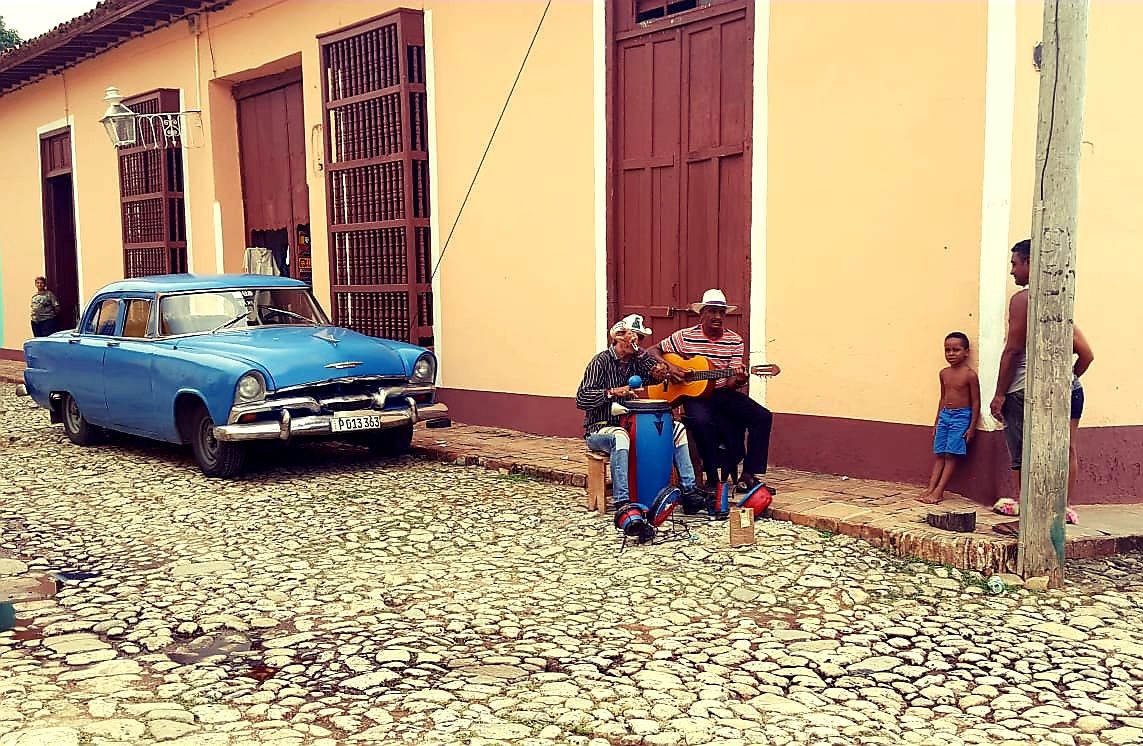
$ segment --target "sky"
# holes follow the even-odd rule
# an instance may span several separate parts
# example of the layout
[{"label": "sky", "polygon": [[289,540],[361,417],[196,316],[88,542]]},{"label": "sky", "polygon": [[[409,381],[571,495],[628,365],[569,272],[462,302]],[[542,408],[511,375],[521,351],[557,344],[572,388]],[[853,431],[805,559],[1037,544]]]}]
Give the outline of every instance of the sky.
[{"label": "sky", "polygon": [[60,24],[86,12],[95,6],[99,0],[0,0],[0,15],[4,20],[5,26],[15,30],[21,38],[26,40],[40,35]]}]

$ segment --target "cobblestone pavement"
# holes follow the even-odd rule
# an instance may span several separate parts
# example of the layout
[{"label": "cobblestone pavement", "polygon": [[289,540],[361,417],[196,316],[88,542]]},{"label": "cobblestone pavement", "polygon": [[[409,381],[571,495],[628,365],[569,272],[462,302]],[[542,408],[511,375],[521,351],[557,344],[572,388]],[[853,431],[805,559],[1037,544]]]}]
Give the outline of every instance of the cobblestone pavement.
[{"label": "cobblestone pavement", "polygon": [[580,507],[582,490],[412,459],[381,463],[352,448],[313,444],[265,456],[246,479],[230,483],[203,479],[184,450],[125,438],[89,450],[73,446],[25,401],[0,395],[0,569],[1,583],[53,572],[59,591],[46,600],[16,603],[17,627],[0,635],[0,746],[163,743],[172,746],[388,744],[697,744],[1000,743],[1123,744],[1143,741],[1143,561],[1138,554],[1071,564],[1067,591],[1040,593],[1017,587],[991,596],[977,576],[891,557],[857,540],[773,521],[759,522],[757,546],[731,550],[725,524],[697,523],[692,538],[619,552],[613,528]]}]

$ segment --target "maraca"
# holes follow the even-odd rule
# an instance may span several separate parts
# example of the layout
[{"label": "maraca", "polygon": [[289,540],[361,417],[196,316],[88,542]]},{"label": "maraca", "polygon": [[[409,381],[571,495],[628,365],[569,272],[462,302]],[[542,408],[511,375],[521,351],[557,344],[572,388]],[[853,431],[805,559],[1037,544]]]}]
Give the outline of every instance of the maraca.
[{"label": "maraca", "polygon": [[642,378],[637,375],[632,375],[628,381],[628,387],[634,390],[642,387],[643,383]]}]

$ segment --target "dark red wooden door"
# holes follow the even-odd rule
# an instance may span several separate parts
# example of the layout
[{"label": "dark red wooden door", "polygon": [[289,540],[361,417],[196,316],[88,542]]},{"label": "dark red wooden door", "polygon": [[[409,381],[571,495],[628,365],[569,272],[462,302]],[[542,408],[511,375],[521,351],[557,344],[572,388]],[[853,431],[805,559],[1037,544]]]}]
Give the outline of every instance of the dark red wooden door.
[{"label": "dark red wooden door", "polygon": [[46,135],[41,139],[41,154],[44,228],[45,276],[49,287],[56,295],[61,305],[57,320],[60,329],[71,328],[77,321],[79,310],[78,268],[74,216],[74,201],[71,168],[71,148],[70,129]]},{"label": "dark red wooden door", "polygon": [[309,207],[306,169],[303,95],[300,69],[243,84],[235,88],[238,110],[240,154],[247,245],[269,248],[273,251],[283,274],[312,283],[312,260],[309,249]]},{"label": "dark red wooden door", "polygon": [[641,312],[659,335],[697,322],[689,307],[708,288],[721,288],[738,310],[727,323],[748,337],[750,257],[750,164],[752,144],[752,10],[746,2],[722,2],[646,21],[637,14],[659,4],[614,0],[612,8],[612,177],[614,200],[611,206],[612,316]]}]

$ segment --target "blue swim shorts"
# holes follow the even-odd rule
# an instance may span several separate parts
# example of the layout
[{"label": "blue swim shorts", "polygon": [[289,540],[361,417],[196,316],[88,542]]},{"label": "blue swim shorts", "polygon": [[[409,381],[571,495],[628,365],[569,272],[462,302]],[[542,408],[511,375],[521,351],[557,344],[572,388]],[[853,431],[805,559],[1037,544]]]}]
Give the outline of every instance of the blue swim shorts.
[{"label": "blue swim shorts", "polygon": [[944,454],[965,455],[967,451],[967,445],[964,438],[971,421],[972,411],[971,407],[951,409],[946,408],[941,410],[935,430],[933,450],[935,454]]}]

